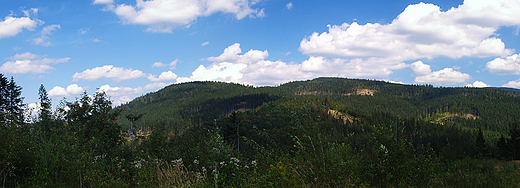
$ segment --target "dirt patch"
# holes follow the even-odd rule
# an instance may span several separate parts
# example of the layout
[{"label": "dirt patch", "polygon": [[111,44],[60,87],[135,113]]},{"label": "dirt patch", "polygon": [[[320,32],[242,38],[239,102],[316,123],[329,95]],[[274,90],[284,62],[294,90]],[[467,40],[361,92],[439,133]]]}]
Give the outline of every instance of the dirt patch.
[{"label": "dirt patch", "polygon": [[377,90],[365,89],[357,89],[355,93],[348,93],[343,95],[349,96],[354,95],[369,96],[373,96],[375,92],[379,92]]},{"label": "dirt patch", "polygon": [[344,121],[344,125],[345,124],[348,122],[352,123],[353,122],[353,118],[352,116],[348,114],[344,114],[335,110],[329,109],[328,112],[328,114],[337,119],[340,119]]}]

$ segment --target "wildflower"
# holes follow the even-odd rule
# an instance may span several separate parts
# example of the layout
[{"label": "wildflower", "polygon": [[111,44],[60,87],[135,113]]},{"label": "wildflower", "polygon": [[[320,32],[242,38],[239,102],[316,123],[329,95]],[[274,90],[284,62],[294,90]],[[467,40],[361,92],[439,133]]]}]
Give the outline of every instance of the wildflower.
[{"label": "wildflower", "polygon": [[205,167],[202,167],[202,171],[205,173],[207,170]]},{"label": "wildflower", "polygon": [[235,162],[236,163],[240,162],[239,159],[238,159],[234,157],[232,159],[231,157],[231,162]]},{"label": "wildflower", "polygon": [[254,166],[258,165],[257,164],[256,160],[254,161],[253,161],[250,163]]},{"label": "wildflower", "polygon": [[225,164],[224,160],[223,162],[220,162],[221,167],[222,166],[226,165]]},{"label": "wildflower", "polygon": [[199,164],[199,162],[196,158],[193,162],[195,164]]}]

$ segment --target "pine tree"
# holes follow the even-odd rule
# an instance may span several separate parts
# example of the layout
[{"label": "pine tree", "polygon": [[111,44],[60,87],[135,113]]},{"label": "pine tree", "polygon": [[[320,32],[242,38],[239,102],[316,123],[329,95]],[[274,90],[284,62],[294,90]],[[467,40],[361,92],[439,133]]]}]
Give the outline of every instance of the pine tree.
[{"label": "pine tree", "polygon": [[24,97],[21,97],[21,93],[22,87],[17,85],[16,84],[13,77],[11,77],[11,79],[8,83],[6,89],[6,96],[5,94],[6,99],[5,110],[7,114],[7,118],[9,123],[12,127],[14,125],[19,125],[23,123],[23,109],[25,106],[23,102]]},{"label": "pine tree", "polygon": [[5,122],[5,118],[7,99],[7,87],[9,82],[8,81],[6,77],[4,77],[4,75],[0,73],[0,122]]},{"label": "pine tree", "polygon": [[51,100],[48,96],[47,92],[43,84],[40,85],[39,92],[40,105],[41,107],[39,113],[39,119],[41,128],[43,132],[49,132],[51,128],[51,118],[52,120],[51,113]]}]

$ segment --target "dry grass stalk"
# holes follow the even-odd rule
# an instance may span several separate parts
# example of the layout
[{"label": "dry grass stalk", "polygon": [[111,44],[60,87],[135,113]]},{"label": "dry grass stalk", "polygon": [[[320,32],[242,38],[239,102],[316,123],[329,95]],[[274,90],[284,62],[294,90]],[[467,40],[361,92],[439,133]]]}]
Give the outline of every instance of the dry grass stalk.
[{"label": "dry grass stalk", "polygon": [[199,183],[202,183],[205,178],[204,175],[198,174],[194,172],[188,171],[184,165],[172,165],[166,162],[164,166],[158,166],[157,171],[157,175],[159,182],[159,187],[192,187]]}]

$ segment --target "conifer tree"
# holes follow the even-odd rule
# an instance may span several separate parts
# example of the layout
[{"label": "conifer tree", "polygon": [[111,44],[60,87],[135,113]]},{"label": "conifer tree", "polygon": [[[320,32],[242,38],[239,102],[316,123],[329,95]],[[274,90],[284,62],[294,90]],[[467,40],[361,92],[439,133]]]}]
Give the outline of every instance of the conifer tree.
[{"label": "conifer tree", "polygon": [[0,73],[0,122],[5,122],[5,118],[7,98],[7,86],[9,82],[8,81],[6,77],[4,77],[4,75]]},{"label": "conifer tree", "polygon": [[481,129],[480,128],[477,134],[476,143],[476,155],[479,157],[483,157],[487,155],[487,151],[485,143],[485,138],[484,140],[483,134]]},{"label": "conifer tree", "polygon": [[520,158],[520,128],[518,125],[518,120],[515,119],[513,123],[512,123],[510,127],[509,134],[510,138],[509,138],[507,143],[512,153],[513,160],[519,160]]},{"label": "conifer tree", "polygon": [[40,85],[38,96],[39,94],[40,103],[41,109],[40,107],[39,115],[39,119],[41,128],[43,132],[49,132],[51,127],[51,118],[52,120],[51,113],[51,100],[48,96],[47,92],[43,84]]},{"label": "conifer tree", "polygon": [[11,126],[15,125],[19,125],[24,122],[23,121],[23,109],[25,106],[23,102],[24,97],[21,97],[21,93],[22,87],[17,85],[16,84],[13,77],[11,77],[11,79],[7,84],[5,96],[6,100],[5,106],[5,110],[7,114],[7,118]]}]

